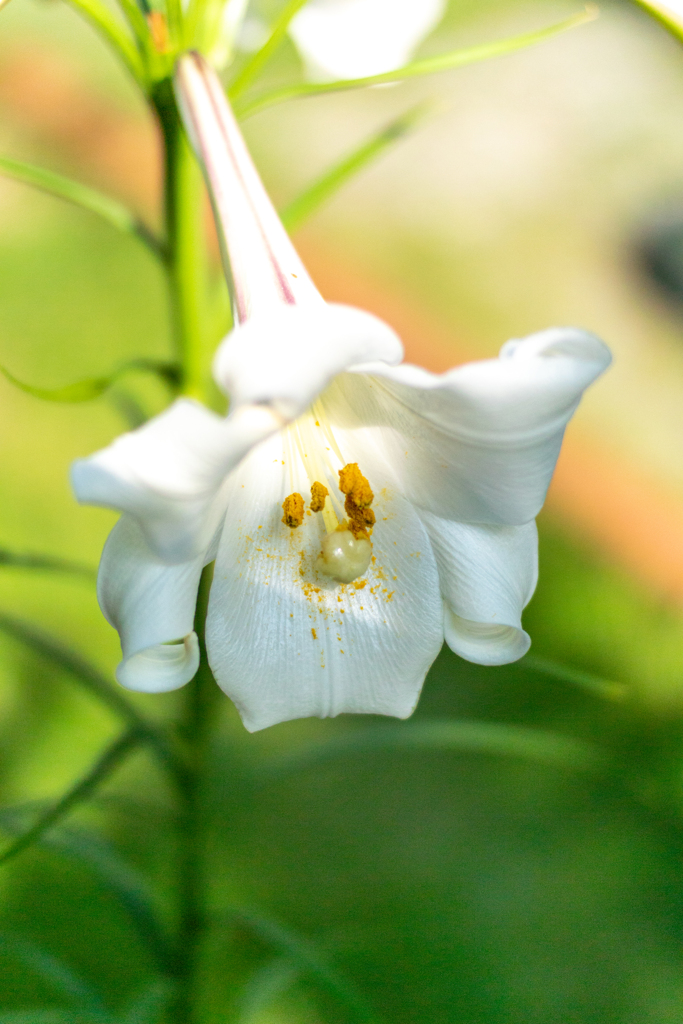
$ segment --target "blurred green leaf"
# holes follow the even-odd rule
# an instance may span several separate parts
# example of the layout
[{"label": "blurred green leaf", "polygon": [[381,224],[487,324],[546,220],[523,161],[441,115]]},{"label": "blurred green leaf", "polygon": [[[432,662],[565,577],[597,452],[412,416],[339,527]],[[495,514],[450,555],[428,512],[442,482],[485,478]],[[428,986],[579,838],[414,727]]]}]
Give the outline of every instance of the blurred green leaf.
[{"label": "blurred green leaf", "polygon": [[98,759],[85,776],[73,786],[53,805],[44,811],[27,831],[16,839],[9,847],[0,853],[0,865],[4,865],[11,859],[41,839],[48,830],[60,821],[77,806],[88,799],[101,783],[107,779],[123,760],[143,739],[138,729],[131,729],[116,739]]},{"label": "blurred green leaf", "polygon": [[35,387],[19,380],[8,370],[0,364],[0,371],[10,382],[21,390],[33,396],[44,400],[61,403],[78,403],[91,400],[100,396],[122,376],[131,372],[147,372],[155,374],[166,383],[175,392],[179,386],[180,374],[178,366],[173,363],[143,358],[139,358],[125,362],[108,375],[84,380],[55,389],[44,389]]},{"label": "blurred green leaf", "polygon": [[98,0],[65,0],[73,7],[84,16],[112,47],[122,60],[130,72],[140,85],[144,85],[146,76],[141,57],[133,41],[124,27],[105,4]]},{"label": "blurred green leaf", "polygon": [[355,1018],[365,1024],[381,1024],[381,1020],[347,979],[331,965],[315,944],[279,922],[254,912],[240,908],[229,912],[229,918],[233,923],[250,932],[271,947],[278,950],[299,969],[300,973],[305,974],[324,986],[327,991],[353,1012]]},{"label": "blurred green leaf", "polygon": [[[83,830],[68,829],[63,826],[58,826],[43,834],[37,842],[38,847],[50,850],[77,861],[90,871],[106,891],[113,897],[126,913],[143,943],[156,962],[163,975],[173,976],[176,960],[174,950],[157,913],[153,896],[146,882],[133,867],[124,861],[113,847],[103,839]],[[26,827],[21,819],[26,815],[10,808],[0,811],[0,824],[4,830],[19,833]]]},{"label": "blurred green leaf", "polygon": [[246,984],[239,1002],[240,1006],[235,1024],[257,1024],[261,1013],[293,986],[300,976],[300,969],[292,962],[291,958],[278,956],[257,968]]},{"label": "blurred green leaf", "polygon": [[123,204],[115,199],[80,183],[52,171],[6,157],[0,156],[0,173],[85,209],[97,215],[118,230],[138,238],[158,257],[163,257],[163,245],[143,222]]},{"label": "blurred green leaf", "polygon": [[255,78],[278,48],[285,36],[290,23],[298,11],[303,7],[307,0],[289,0],[276,20],[268,37],[262,46],[251,57],[244,65],[236,78],[229,88],[228,93],[231,99],[235,99]]},{"label": "blurred green leaf", "polygon": [[513,53],[528,46],[539,43],[556,35],[595,19],[598,14],[597,8],[590,4],[585,11],[561,22],[536,31],[525,33],[503,40],[454,51],[416,61],[394,71],[353,79],[347,79],[326,83],[300,83],[276,89],[241,103],[236,102],[235,109],[241,117],[246,118],[268,107],[291,99],[307,97],[395,82],[453,69],[484,60]]},{"label": "blurred green leaf", "polygon": [[50,572],[55,571],[82,576],[91,581],[96,579],[97,572],[93,568],[66,560],[47,556],[13,552],[7,549],[0,548],[0,566]]},{"label": "blurred green leaf", "polygon": [[143,45],[150,41],[150,32],[148,24],[143,13],[145,4],[140,5],[134,0],[118,0],[119,6],[139,43]]},{"label": "blurred green leaf", "polygon": [[153,896],[145,880],[104,840],[86,832],[61,829],[45,837],[49,845],[77,859],[91,870],[103,885],[117,900],[125,910],[145,945],[152,954],[162,972],[172,976],[175,965],[175,955],[168,937],[157,915]]},{"label": "blurred green leaf", "polygon": [[111,1024],[111,1017],[98,994],[92,986],[77,974],[69,966],[34,942],[24,937],[6,933],[0,933],[0,946],[4,951],[5,957],[9,953],[22,962],[64,997],[73,1003],[76,1011],[88,1016],[93,1023]]},{"label": "blurred green leaf", "polygon": [[665,3],[660,3],[655,0],[633,0],[634,3],[657,21],[673,35],[679,42],[683,42],[683,19],[677,18],[673,9]]},{"label": "blurred green leaf", "polygon": [[72,1012],[44,1009],[23,1010],[0,1012],[0,1024],[90,1024],[80,1015],[75,1017]]},{"label": "blurred green leaf", "polygon": [[293,233],[324,203],[357,174],[382,154],[392,145],[411,131],[425,118],[432,106],[431,104],[421,103],[394,120],[331,168],[281,211],[280,216],[287,230]]},{"label": "blurred green leaf", "polygon": [[185,782],[185,767],[170,744],[167,737],[141,714],[123,695],[123,690],[112,685],[107,678],[78,654],[72,651],[58,640],[36,627],[0,612],[0,631],[4,631],[69,674],[132,728],[144,736],[176,780]]},{"label": "blurred green leaf", "polygon": [[133,430],[143,425],[150,418],[148,413],[139,400],[128,390],[119,386],[108,392],[108,397],[111,403],[125,423],[129,430]]},{"label": "blurred green leaf", "polygon": [[172,987],[166,980],[156,980],[148,984],[119,1019],[118,1024],[157,1024],[167,1004],[172,993]]},{"label": "blurred green leaf", "polygon": [[597,676],[551,660],[531,655],[527,655],[519,662],[519,666],[549,677],[563,683],[572,685],[609,700],[618,701],[623,699],[628,693],[628,688],[625,684],[603,679]]},{"label": "blurred green leaf", "polygon": [[505,723],[470,721],[426,721],[422,720],[398,725],[383,725],[351,730],[324,743],[312,745],[272,759],[257,770],[257,778],[264,783],[285,778],[295,773],[313,768],[330,760],[366,752],[371,753],[381,750],[406,749],[519,758],[569,770],[592,771],[608,766],[610,762],[607,753],[586,742],[562,735]]}]

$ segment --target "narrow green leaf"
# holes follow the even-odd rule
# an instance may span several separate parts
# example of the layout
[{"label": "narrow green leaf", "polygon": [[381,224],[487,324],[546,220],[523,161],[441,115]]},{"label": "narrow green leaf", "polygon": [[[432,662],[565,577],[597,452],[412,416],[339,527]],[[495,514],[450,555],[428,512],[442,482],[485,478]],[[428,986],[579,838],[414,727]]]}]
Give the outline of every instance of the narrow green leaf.
[{"label": "narrow green leaf", "polygon": [[278,998],[291,988],[299,978],[301,970],[287,957],[278,956],[257,968],[245,986],[239,1001],[239,1010],[235,1024],[256,1024],[261,1018],[261,1014]]},{"label": "narrow green leaf", "polygon": [[173,976],[176,960],[170,941],[158,917],[152,894],[145,880],[108,844],[99,838],[85,832],[61,828],[45,837],[46,844],[76,859],[89,868],[125,910],[144,944],[150,951],[162,972]]},{"label": "narrow green leaf", "polygon": [[260,72],[279,47],[285,36],[289,26],[296,13],[303,7],[307,0],[288,0],[273,26],[269,36],[259,50],[257,50],[245,64],[228,90],[231,100],[239,96]]},{"label": "narrow green leaf", "polygon": [[183,7],[180,0],[165,0],[165,4],[168,27],[171,39],[178,45],[182,37],[184,17]]},{"label": "narrow green leaf", "polygon": [[530,655],[526,655],[519,665],[530,669],[535,672],[548,676],[560,682],[570,684],[612,701],[618,701],[624,699],[628,693],[628,688],[625,684],[600,678],[592,674],[555,662],[551,660]]},{"label": "narrow green leaf", "polygon": [[279,88],[256,97],[250,101],[235,104],[236,111],[241,117],[246,118],[268,107],[291,99],[307,97],[395,82],[453,69],[492,58],[510,54],[524,48],[541,42],[563,32],[595,19],[598,13],[594,6],[588,6],[585,11],[566,20],[536,31],[525,33],[503,40],[454,51],[417,61],[391,72],[354,79],[340,80],[328,83],[300,83]]},{"label": "narrow green leaf", "polygon": [[9,953],[22,962],[64,997],[74,1004],[81,1013],[87,1014],[93,1023],[111,1024],[111,1017],[98,994],[93,987],[62,961],[30,939],[6,932],[0,934],[0,948],[4,950],[5,957]]},{"label": "narrow green leaf", "polygon": [[127,389],[119,386],[112,389],[108,393],[109,400],[123,420],[129,430],[137,429],[149,420],[150,416],[137,397]]},{"label": "narrow green leaf", "polygon": [[150,40],[150,32],[149,27],[142,9],[135,0],[118,0],[119,5],[130,26],[137,41],[139,50],[143,52]]},{"label": "narrow green leaf", "polygon": [[144,86],[146,77],[143,63],[134,43],[122,25],[101,0],[65,0],[87,19],[113,48],[136,80]]},{"label": "narrow green leaf", "polygon": [[130,729],[115,740],[104,752],[91,767],[85,776],[79,780],[55,803],[42,812],[30,828],[12,842],[4,851],[0,852],[0,867],[40,840],[47,831],[62,820],[76,807],[87,800],[96,790],[116,769],[132,750],[138,746],[143,738],[137,729]]},{"label": "narrow green leaf", "polygon": [[122,203],[107,195],[59,174],[43,168],[7,157],[0,157],[0,173],[92,212],[120,231],[133,236],[144,243],[157,257],[164,257],[164,248],[162,243],[142,221]]},{"label": "narrow green leaf", "polygon": [[78,654],[68,648],[58,640],[36,627],[0,612],[0,629],[18,640],[39,655],[66,672],[130,727],[136,730],[143,736],[178,783],[185,784],[186,769],[165,735],[143,716],[126,698],[122,689],[111,684],[107,678]]},{"label": "narrow green leaf", "polygon": [[427,115],[432,108],[432,104],[422,103],[394,120],[331,168],[281,211],[281,218],[287,230],[294,233],[321,205],[327,201],[352,178],[382,154],[397,141],[414,129]]},{"label": "narrow green leaf", "polygon": [[0,567],[5,566],[12,568],[28,569],[37,571],[58,572],[80,576],[92,581],[96,579],[97,571],[91,567],[54,557],[24,553],[13,552],[7,549],[0,548]]},{"label": "narrow green leaf", "polygon": [[[109,893],[126,913],[143,943],[153,957],[162,973],[172,976],[176,965],[176,959],[169,939],[158,917],[153,897],[148,885],[134,869],[124,861],[114,849],[103,840],[83,830],[69,829],[61,825],[43,834],[37,842],[40,848],[52,851],[77,861],[92,873],[102,886],[103,890]],[[0,811],[0,824],[5,831],[20,834],[25,829],[24,813],[17,814],[13,808]]]},{"label": "narrow green leaf", "polygon": [[298,934],[292,929],[259,913],[240,908],[230,912],[230,918],[237,925],[247,930],[278,951],[299,968],[301,973],[315,979],[351,1011],[356,1019],[364,1024],[381,1024],[381,1020],[347,979],[331,965],[315,944]]},{"label": "narrow green leaf", "polygon": [[666,4],[656,2],[656,0],[633,0],[633,2],[658,22],[680,42],[683,43],[683,19],[677,17]]},{"label": "narrow green leaf", "polygon": [[264,783],[269,783],[318,766],[330,760],[365,753],[372,753],[382,750],[416,750],[517,758],[569,770],[592,771],[608,765],[607,754],[592,745],[574,738],[517,725],[469,720],[455,721],[444,720],[428,721],[423,720],[397,725],[376,726],[350,730],[323,744],[316,744],[273,759],[258,771],[257,776]]},{"label": "narrow green leaf", "polygon": [[132,372],[147,372],[155,374],[167,384],[175,393],[180,383],[180,372],[177,364],[143,358],[138,358],[122,364],[106,376],[85,379],[56,389],[37,388],[18,379],[7,369],[0,365],[0,372],[14,385],[26,393],[46,401],[73,404],[91,400],[100,396],[123,376]]}]

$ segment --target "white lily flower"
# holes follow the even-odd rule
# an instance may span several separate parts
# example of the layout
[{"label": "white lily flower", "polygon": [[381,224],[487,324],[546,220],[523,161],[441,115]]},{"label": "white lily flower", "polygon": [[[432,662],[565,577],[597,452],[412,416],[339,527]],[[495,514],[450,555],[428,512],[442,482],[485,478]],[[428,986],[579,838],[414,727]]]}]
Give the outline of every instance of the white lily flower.
[{"label": "white lily flower", "polygon": [[292,20],[289,31],[309,70],[310,77],[317,79],[347,79],[369,76],[395,70],[408,62],[414,50],[442,18],[446,8],[446,0],[310,0]]},{"label": "white lily flower", "polygon": [[188,399],[179,399],[164,413],[73,467],[73,482],[79,501],[112,507],[124,513],[105,546],[99,576],[100,607],[120,633],[124,656],[116,675],[131,690],[172,690],[193,678],[199,660],[193,620],[201,567],[216,558],[206,626],[207,654],[217,682],[235,702],[249,731],[298,717],[358,712],[408,717],[416,705],[423,679],[444,641],[462,657],[488,666],[517,660],[531,644],[520,619],[537,581],[536,514],[543,503],[566,425],[586,388],[609,365],[610,353],[598,338],[574,328],[554,328],[505,345],[498,358],[461,366],[439,376],[403,363],[401,343],[390,327],[366,312],[323,302],[283,229],[251,161],[216,76],[199,57],[187,56],[178,65],[177,91],[188,129],[206,170],[231,279],[237,325],[216,352],[214,376],[232,402],[226,419]]}]

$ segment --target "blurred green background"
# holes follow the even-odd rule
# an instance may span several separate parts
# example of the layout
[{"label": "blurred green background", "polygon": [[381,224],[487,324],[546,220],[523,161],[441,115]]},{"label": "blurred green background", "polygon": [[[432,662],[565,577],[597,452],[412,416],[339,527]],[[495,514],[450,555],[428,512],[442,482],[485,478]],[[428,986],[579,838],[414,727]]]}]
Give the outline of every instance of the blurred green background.
[{"label": "blurred green background", "polygon": [[[352,301],[361,282],[378,313],[419,327],[407,340],[410,358],[438,369],[465,358],[494,354],[503,341],[555,323],[576,323],[600,333],[616,352],[615,367],[587,398],[569,432],[579,481],[582,451],[601,452],[615,472],[645,480],[639,517],[599,494],[587,516],[583,492],[568,483],[541,518],[541,584],[525,616],[534,656],[504,669],[479,669],[444,651],[430,674],[416,716],[416,741],[398,740],[392,724],[364,718],[289,723],[250,737],[224,698],[206,791],[211,930],[205,953],[202,1019],[208,1024],[315,1024],[362,1021],[410,1024],[679,1024],[683,1016],[683,679],[683,554],[658,526],[662,503],[683,511],[683,311],[648,275],[642,245],[683,210],[683,50],[626,2],[604,4],[598,22],[512,57],[395,88],[303,101],[256,116],[245,129],[267,183],[281,204],[365,136],[424,95],[440,99],[439,113],[336,197],[298,236],[314,275]],[[67,969],[95,988],[118,1019],[159,968],[138,932],[147,888],[169,922],[173,913],[173,807],[161,774],[147,754],[133,755],[90,804],[0,872],[0,1017],[29,1023],[31,1008],[70,1006]],[[168,357],[171,348],[163,280],[148,253],[86,214],[0,178],[0,360],[15,376],[45,388],[104,373],[131,356]],[[124,76],[90,29],[57,0],[14,0],[0,15],[0,152],[44,164],[126,198],[155,220],[157,171],[154,129]],[[125,427],[120,406],[131,392],[151,413],[168,401],[162,386],[130,378],[113,393],[83,405],[44,404],[0,380],[0,547],[69,558],[94,568],[114,515],[75,505],[66,480],[69,462],[102,446]],[[0,804],[8,836],[39,806],[77,779],[117,731],[117,722],[65,672],[2,632],[0,650]],[[119,641],[99,613],[91,580],[0,565],[0,610],[48,629],[112,677]],[[576,11],[571,3],[451,0],[447,18],[422,49],[426,54],[538,27]],[[177,712],[178,695],[135,698],[146,713],[165,721]],[[285,81],[299,72],[288,44],[270,74]],[[577,671],[557,675],[548,660]]]}]

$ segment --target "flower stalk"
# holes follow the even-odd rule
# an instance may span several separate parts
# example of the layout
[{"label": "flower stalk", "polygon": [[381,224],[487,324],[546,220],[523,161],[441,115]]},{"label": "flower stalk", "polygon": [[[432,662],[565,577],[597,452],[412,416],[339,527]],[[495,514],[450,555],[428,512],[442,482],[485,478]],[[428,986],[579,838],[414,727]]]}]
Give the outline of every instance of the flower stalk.
[{"label": "flower stalk", "polygon": [[165,79],[155,91],[154,104],[161,128],[164,146],[164,212],[166,243],[166,266],[168,278],[172,326],[177,359],[181,367],[181,392],[200,400],[206,397],[203,392],[204,316],[206,297],[206,262],[203,214],[204,191],[201,172],[186,138],[177,110],[170,81]]},{"label": "flower stalk", "polygon": [[201,656],[199,671],[184,693],[183,713],[180,729],[186,752],[188,769],[185,783],[180,790],[180,811],[179,908],[176,995],[172,1013],[173,1024],[198,1024],[197,971],[206,919],[203,849],[204,844],[203,781],[211,737],[215,703],[220,692],[215,684],[207,659],[204,637],[204,629],[213,569],[208,565],[203,572],[198,595],[195,630],[199,639]]},{"label": "flower stalk", "polygon": [[[161,128],[164,147],[164,212],[166,243],[166,265],[172,327],[177,358],[181,368],[180,388],[183,394],[209,404],[206,386],[205,308],[207,299],[206,274],[207,263],[204,224],[204,188],[202,175],[179,117],[170,80],[165,80],[155,89],[154,104]],[[197,1024],[197,970],[206,917],[203,869],[203,830],[202,783],[211,733],[212,711],[218,691],[208,664],[204,639],[204,630],[213,566],[206,566],[199,587],[195,623],[200,652],[199,670],[185,691],[178,729],[185,753],[186,773],[178,781],[179,816],[178,919],[174,999],[170,1011],[172,1024]]]}]

